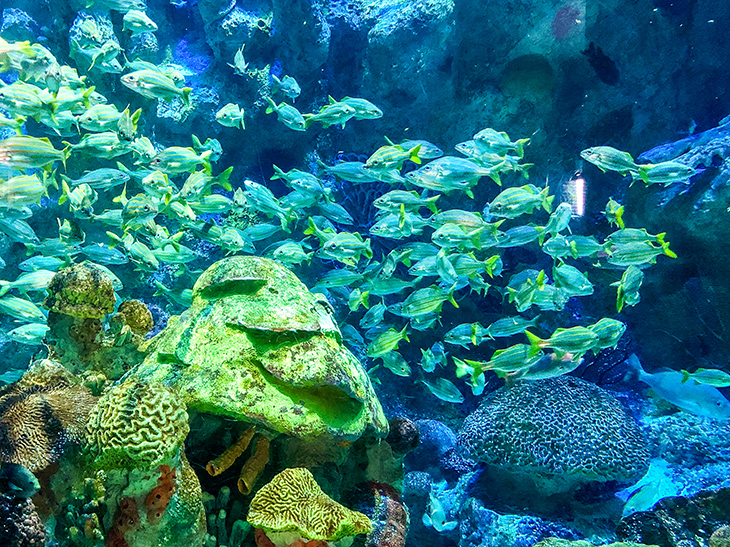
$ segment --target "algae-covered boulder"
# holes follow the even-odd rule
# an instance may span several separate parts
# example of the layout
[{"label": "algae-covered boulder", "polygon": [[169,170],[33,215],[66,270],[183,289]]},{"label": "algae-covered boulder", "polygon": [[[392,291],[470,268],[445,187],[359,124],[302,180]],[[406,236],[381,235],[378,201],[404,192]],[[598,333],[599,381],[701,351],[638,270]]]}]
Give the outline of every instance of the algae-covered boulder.
[{"label": "algae-covered boulder", "polygon": [[115,300],[114,290],[112,280],[103,270],[88,264],[78,264],[61,270],[53,277],[48,287],[48,294],[43,306],[54,312],[78,318],[86,318],[101,319],[113,311]]},{"label": "algae-covered boulder", "polygon": [[344,440],[357,439],[370,424],[380,436],[387,434],[387,422],[368,377],[358,360],[344,346],[330,306],[324,298],[311,293],[290,270],[269,259],[251,256],[227,258],[216,263],[203,273],[194,286],[192,307],[177,318],[171,318],[166,329],[149,342],[148,356],[133,374],[141,379],[158,381],[173,388],[181,394],[189,409],[256,423],[276,432],[307,438],[317,437]]}]

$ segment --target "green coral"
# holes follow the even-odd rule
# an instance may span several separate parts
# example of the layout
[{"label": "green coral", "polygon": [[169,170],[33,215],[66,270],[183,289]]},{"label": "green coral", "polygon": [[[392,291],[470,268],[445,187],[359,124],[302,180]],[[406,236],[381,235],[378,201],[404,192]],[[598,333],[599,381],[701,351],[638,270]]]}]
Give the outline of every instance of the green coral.
[{"label": "green coral", "polygon": [[156,383],[144,383],[134,379],[129,379],[104,393],[89,418],[86,428],[86,447],[97,468],[112,469],[152,468],[170,460],[182,445],[189,431],[188,416],[184,405],[174,393],[164,386]]},{"label": "green coral", "polygon": [[192,307],[149,343],[150,354],[134,373],[138,378],[158,381],[176,388],[189,408],[249,422],[253,421],[275,431],[301,437],[324,437],[340,440],[356,439],[371,424],[379,435],[387,435],[387,422],[368,377],[360,362],[341,344],[341,335],[328,302],[311,293],[292,272],[280,264],[266,258],[237,256],[219,261],[202,274],[194,286]]},{"label": "green coral", "polygon": [[86,318],[101,319],[113,311],[115,303],[115,297],[112,279],[103,270],[89,264],[78,264],[59,271],[52,279],[48,287],[48,295],[43,304],[49,310],[66,315],[79,318]]},{"label": "green coral", "polygon": [[253,526],[268,532],[278,532],[295,531],[305,538],[312,540],[335,541],[341,538],[371,532],[372,524],[366,515],[349,509],[334,501],[322,491],[309,470],[305,468],[291,468],[283,471],[274,477],[271,482],[261,488],[251,502],[247,520]]}]

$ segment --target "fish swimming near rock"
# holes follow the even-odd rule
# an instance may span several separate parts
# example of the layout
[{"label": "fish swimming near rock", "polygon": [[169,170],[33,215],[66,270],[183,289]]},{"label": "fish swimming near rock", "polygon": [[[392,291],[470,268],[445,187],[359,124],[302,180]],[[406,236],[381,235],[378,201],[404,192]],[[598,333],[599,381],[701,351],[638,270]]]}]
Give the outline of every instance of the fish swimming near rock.
[{"label": "fish swimming near rock", "polygon": [[685,381],[685,375],[679,371],[668,370],[651,373],[645,372],[637,356],[633,354],[626,360],[629,367],[628,379],[635,378],[649,385],[657,395],[681,409],[697,415],[719,420],[725,420],[730,419],[730,402],[718,389],[708,385]]},{"label": "fish swimming near rock", "polygon": [[4,462],[0,464],[0,491],[21,498],[29,498],[35,495],[40,489],[40,485],[38,479],[27,468],[22,465],[14,463]]}]

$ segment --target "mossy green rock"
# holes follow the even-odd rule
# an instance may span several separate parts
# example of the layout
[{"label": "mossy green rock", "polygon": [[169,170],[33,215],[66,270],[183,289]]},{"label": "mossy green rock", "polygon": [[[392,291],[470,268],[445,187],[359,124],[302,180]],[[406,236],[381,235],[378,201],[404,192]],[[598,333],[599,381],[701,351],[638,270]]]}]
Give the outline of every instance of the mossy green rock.
[{"label": "mossy green rock", "polygon": [[325,437],[340,440],[358,438],[370,424],[379,435],[387,434],[387,422],[365,370],[351,352],[345,348],[330,305],[322,296],[311,293],[291,271],[271,259],[250,256],[227,258],[216,263],[203,273],[194,286],[192,307],[177,318],[171,318],[166,329],[148,343],[148,356],[133,374],[142,379],[159,381],[177,390],[190,409],[260,424],[274,431],[300,437]]}]

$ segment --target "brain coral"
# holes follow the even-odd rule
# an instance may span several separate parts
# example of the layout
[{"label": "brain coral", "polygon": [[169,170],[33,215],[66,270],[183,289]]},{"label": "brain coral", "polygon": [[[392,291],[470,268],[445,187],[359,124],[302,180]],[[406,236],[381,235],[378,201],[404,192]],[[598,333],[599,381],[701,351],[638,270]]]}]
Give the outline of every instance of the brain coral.
[{"label": "brain coral", "polygon": [[296,531],[304,538],[314,540],[335,541],[344,537],[370,532],[372,528],[371,522],[366,515],[349,509],[336,502],[323,492],[308,469],[304,468],[289,468],[276,475],[268,484],[261,488],[251,502],[247,520],[253,526],[269,532]]},{"label": "brain coral", "polygon": [[641,476],[648,468],[649,456],[645,442],[637,425],[617,400],[606,391],[595,385],[575,377],[565,376],[551,379],[519,382],[510,388],[502,388],[487,396],[480,407],[468,416],[458,437],[459,449],[472,458],[516,473],[527,473],[533,477],[569,477],[575,482],[586,481],[630,480]]},{"label": "brain coral", "polygon": [[88,451],[96,458],[95,466],[106,468],[149,468],[160,465],[171,458],[182,444],[189,431],[188,417],[184,404],[165,386],[155,383],[144,383],[134,379],[130,379],[104,393],[89,418],[86,428],[86,442]]}]

